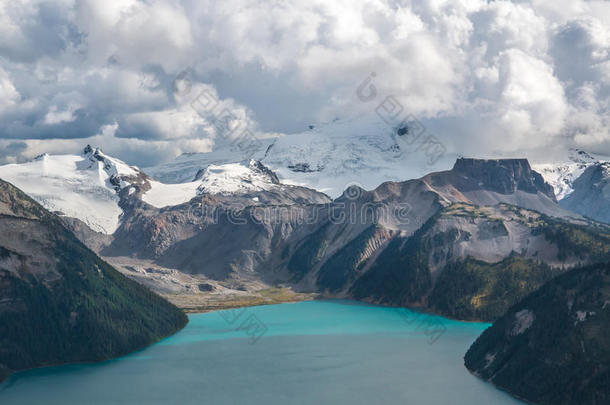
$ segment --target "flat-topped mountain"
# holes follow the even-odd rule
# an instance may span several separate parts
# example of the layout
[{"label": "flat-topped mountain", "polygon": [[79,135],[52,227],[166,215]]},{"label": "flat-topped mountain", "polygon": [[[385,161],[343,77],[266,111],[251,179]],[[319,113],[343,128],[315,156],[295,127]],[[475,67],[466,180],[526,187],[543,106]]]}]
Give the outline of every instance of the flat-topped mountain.
[{"label": "flat-topped mountain", "polygon": [[502,194],[509,194],[521,191],[534,194],[540,192],[556,202],[553,188],[545,181],[541,175],[532,169],[527,159],[505,159],[487,160],[467,158],[458,158],[452,170],[454,176],[452,180],[457,188],[465,191],[484,190],[492,191]]},{"label": "flat-topped mountain", "polygon": [[425,182],[448,203],[459,202],[469,203],[477,205],[496,205],[500,203],[506,203],[533,210],[552,216],[561,217],[579,217],[579,215],[560,207],[557,203],[553,189],[549,184],[545,182],[541,175],[533,170],[526,159],[496,159],[492,160],[459,158],[451,170],[433,173],[424,176],[421,180]]}]

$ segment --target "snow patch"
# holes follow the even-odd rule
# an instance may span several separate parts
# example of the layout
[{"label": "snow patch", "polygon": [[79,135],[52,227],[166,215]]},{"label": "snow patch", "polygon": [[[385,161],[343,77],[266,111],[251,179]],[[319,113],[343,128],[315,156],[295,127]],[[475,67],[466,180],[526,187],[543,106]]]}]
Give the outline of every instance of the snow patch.
[{"label": "snow patch", "polygon": [[496,357],[496,354],[487,353],[485,356],[485,359],[486,363],[485,368],[488,368],[492,364]]},{"label": "snow patch", "polygon": [[515,314],[515,323],[511,332],[511,335],[515,336],[521,334],[531,327],[535,319],[534,313],[531,310],[525,309],[520,311]]},{"label": "snow patch", "polygon": [[587,318],[596,314],[594,311],[583,311],[577,310],[576,313],[576,319],[574,323],[574,325],[586,321]]},{"label": "snow patch", "polygon": [[146,192],[142,197],[143,201],[155,207],[160,208],[178,205],[188,202],[197,195],[197,189],[200,185],[200,181],[174,184],[166,184],[155,181],[150,182],[151,189]]}]

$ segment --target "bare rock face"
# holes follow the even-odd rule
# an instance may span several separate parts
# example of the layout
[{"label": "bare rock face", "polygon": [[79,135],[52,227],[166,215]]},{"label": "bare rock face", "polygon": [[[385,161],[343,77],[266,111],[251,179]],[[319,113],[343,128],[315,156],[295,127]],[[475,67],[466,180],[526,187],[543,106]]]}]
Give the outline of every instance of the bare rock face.
[{"label": "bare rock face", "polygon": [[502,194],[511,194],[517,191],[522,191],[533,194],[540,193],[545,195],[557,203],[552,186],[546,183],[540,174],[532,170],[527,159],[509,159],[487,160],[460,158],[456,162],[452,170],[454,176],[453,180],[455,187],[463,191],[484,190],[496,192]]},{"label": "bare rock face", "polygon": [[108,235],[103,233],[94,231],[82,221],[76,218],[64,216],[59,216],[60,219],[65,227],[74,233],[74,235],[90,249],[99,255],[99,252],[112,243],[113,237],[112,235]]},{"label": "bare rock face", "polygon": [[310,217],[307,213],[331,202],[325,194],[302,187],[280,184],[273,172],[253,160],[249,165],[268,178],[272,188],[234,193],[202,193],[186,203],[159,209],[139,200],[140,190],[122,200],[122,206],[125,212],[122,224],[114,235],[112,243],[101,251],[102,255],[109,257],[127,256],[155,261],[163,266],[194,274],[201,274],[221,280],[236,274],[251,277],[263,277],[256,271],[270,254],[274,246]]}]

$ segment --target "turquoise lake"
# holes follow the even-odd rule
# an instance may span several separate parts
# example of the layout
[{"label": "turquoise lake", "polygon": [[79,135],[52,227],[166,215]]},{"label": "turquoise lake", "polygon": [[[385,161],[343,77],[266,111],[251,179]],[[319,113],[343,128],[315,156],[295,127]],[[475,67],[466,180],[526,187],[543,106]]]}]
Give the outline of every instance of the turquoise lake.
[{"label": "turquoise lake", "polygon": [[177,334],[141,351],[118,359],[97,364],[61,366],[23,372],[13,376],[0,387],[0,404],[95,404],[368,404],[521,404],[517,400],[472,376],[463,365],[463,356],[472,342],[489,324],[459,322],[405,310],[374,306],[348,301],[314,301],[291,304],[284,304],[191,315],[189,325]]}]

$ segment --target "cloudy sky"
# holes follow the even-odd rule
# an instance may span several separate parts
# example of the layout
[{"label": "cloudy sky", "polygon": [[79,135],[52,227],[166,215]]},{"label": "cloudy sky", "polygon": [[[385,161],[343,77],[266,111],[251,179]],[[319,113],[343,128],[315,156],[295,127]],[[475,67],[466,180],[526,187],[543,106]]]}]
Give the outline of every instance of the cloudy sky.
[{"label": "cloudy sky", "polygon": [[224,0],[220,1],[192,0],[0,0],[0,163],[23,161],[43,152],[58,153],[76,152],[89,142],[133,164],[147,166],[167,161],[184,152],[204,152],[212,148],[216,128],[190,107],[193,94],[212,94],[259,136],[300,132],[310,124],[369,113],[372,107],[358,99],[355,89],[374,71],[377,92],[395,96],[408,111],[424,121],[454,152],[470,155],[547,155],[572,146],[610,154],[610,1],[551,0],[513,1],[455,0],[291,0]]}]

